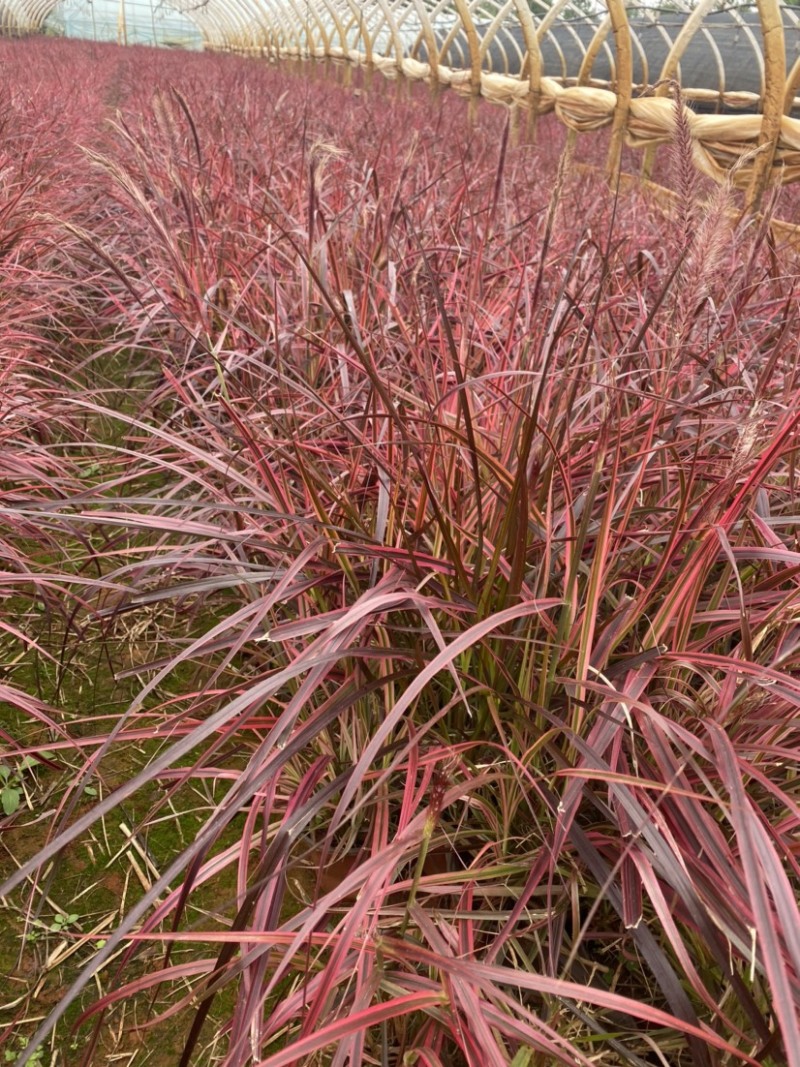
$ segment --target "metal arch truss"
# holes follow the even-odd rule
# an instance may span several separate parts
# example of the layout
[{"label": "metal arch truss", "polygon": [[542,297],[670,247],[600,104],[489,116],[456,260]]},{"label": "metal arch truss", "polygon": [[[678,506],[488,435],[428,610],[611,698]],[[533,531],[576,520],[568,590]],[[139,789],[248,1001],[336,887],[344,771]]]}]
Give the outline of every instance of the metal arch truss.
[{"label": "metal arch truss", "polygon": [[0,0],[0,36],[19,36],[40,32],[46,18],[57,6],[58,0]]},{"label": "metal arch truss", "polygon": [[[800,11],[775,0],[754,0],[751,6],[720,9],[719,0],[670,0],[670,11],[631,5],[624,0],[166,0],[167,5],[195,22],[206,48],[274,58],[317,58],[379,70],[385,74],[449,87],[472,98],[482,97],[539,114],[552,111],[575,133],[610,126],[609,172],[617,169],[623,143],[645,149],[644,172],[648,175],[656,145],[671,140],[676,119],[671,86],[680,83],[697,166],[717,180],[730,179],[749,190],[749,202],[756,205],[767,183],[800,180],[800,100]],[[0,0],[0,34],[37,33],[60,0]]]}]

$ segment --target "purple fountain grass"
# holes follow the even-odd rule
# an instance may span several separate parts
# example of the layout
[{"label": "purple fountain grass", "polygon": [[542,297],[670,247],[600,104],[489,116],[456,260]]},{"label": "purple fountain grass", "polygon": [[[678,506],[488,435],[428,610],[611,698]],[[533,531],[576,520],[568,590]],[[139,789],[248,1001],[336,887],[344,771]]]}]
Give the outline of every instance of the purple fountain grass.
[{"label": "purple fountain grass", "polygon": [[[501,111],[482,110],[471,128],[462,102],[385,84],[344,89],[307,68],[278,70],[221,56],[174,56],[98,48],[91,64],[92,115],[70,98],[59,126],[73,183],[59,206],[24,182],[19,193],[40,205],[14,285],[2,366],[16,393],[12,458],[3,461],[4,585],[21,618],[5,630],[17,712],[3,739],[5,760],[48,750],[58,792],[50,831],[4,866],[2,892],[31,930],[71,858],[122,818],[140,851],[138,886],[98,936],[66,931],[78,957],[20,1059],[76,1041],[75,1063],[105,1062],[124,1011],[139,1034],[179,1035],[173,1063],[590,1064],[800,1063],[796,753],[798,744],[796,499],[798,309],[795,260],[746,222],[686,251],[687,216],[671,220],[635,193],[610,194],[585,170],[564,173],[556,212],[549,208],[562,137],[543,119],[537,145],[514,142]],[[30,129],[43,120],[42,100],[88,46],[59,44]],[[693,207],[696,235],[715,231],[723,210],[714,201]],[[23,55],[42,64],[42,41],[9,52],[25,85]],[[30,663],[54,661],[56,685],[36,687]],[[43,185],[60,180],[45,153]]]}]

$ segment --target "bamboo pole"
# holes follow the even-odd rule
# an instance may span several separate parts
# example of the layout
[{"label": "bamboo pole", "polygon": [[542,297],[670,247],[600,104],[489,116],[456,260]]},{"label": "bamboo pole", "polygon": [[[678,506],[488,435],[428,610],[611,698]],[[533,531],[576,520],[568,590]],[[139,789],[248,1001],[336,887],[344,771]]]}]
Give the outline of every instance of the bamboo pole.
[{"label": "bamboo pole", "polygon": [[612,124],[611,139],[606,169],[607,179],[611,184],[615,181],[621,165],[621,156],[632,93],[633,68],[630,29],[623,0],[606,0],[615,41],[616,63],[616,81],[615,88],[617,100]]},{"label": "bamboo pole", "polygon": [[754,162],[752,178],[746,197],[746,209],[752,211],[757,211],[770,178],[770,173],[781,127],[786,87],[786,61],[783,22],[779,0],[758,0],[757,6],[762,28],[764,60],[764,83],[762,95],[762,121],[759,139],[759,150]]},{"label": "bamboo pole", "polygon": [[471,69],[470,74],[470,97],[469,114],[470,120],[474,121],[477,116],[477,100],[481,92],[481,66],[480,41],[466,0],[454,0],[455,7],[467,40],[470,56]]}]

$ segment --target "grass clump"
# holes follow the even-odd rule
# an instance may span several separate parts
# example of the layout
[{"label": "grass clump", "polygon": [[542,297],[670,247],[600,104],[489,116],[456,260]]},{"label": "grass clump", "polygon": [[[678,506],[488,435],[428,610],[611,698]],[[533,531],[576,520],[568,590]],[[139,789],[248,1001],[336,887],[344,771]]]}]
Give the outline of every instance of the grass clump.
[{"label": "grass clump", "polygon": [[[615,198],[584,170],[555,179],[560,146],[545,122],[538,146],[512,143],[501,112],[483,111],[471,128],[458,99],[345,92],[304,72],[277,72],[226,57],[131,54],[108,48],[96,53],[94,128],[76,107],[61,120],[81,128],[71,198],[29,235],[32,259],[12,312],[52,354],[53,371],[27,357],[29,419],[14,430],[29,466],[5,468],[4,585],[20,623],[4,633],[12,723],[2,738],[9,777],[44,750],[53,811],[33,848],[18,847],[36,821],[37,796],[10,814],[3,892],[24,940],[6,1040],[24,1064],[42,1048],[57,1062],[100,1062],[121,1049],[145,1063],[155,1033],[170,1064],[798,1064],[797,649],[797,306],[795,260],[752,221],[730,224],[726,189],[686,217],[667,218],[635,193]],[[140,871],[101,931],[64,899],[60,921],[41,918],[83,848],[119,860],[107,833],[112,822]],[[43,923],[60,943],[77,948],[43,1019],[34,1011],[29,934]],[[6,56],[38,58],[44,45],[26,41]],[[59,292],[46,316],[37,277]],[[71,62],[79,45],[46,53]]]}]

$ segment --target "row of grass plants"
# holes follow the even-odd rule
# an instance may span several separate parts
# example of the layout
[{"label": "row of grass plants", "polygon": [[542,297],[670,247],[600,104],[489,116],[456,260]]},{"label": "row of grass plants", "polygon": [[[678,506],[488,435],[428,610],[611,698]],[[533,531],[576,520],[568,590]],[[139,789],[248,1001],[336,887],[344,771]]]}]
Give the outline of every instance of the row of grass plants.
[{"label": "row of grass plants", "polygon": [[659,158],[660,178],[678,193],[669,210],[631,185],[609,190],[593,165],[605,157],[602,135],[567,143],[557,123],[480,107],[473,116],[460,98],[325,68],[54,41],[0,42],[0,894],[2,901],[0,1040],[5,1062],[46,1067],[122,1063],[137,1067],[552,1067],[800,1067],[800,712],[800,315],[798,258],[763,218],[741,216],[735,192],[696,179],[687,130]]}]

